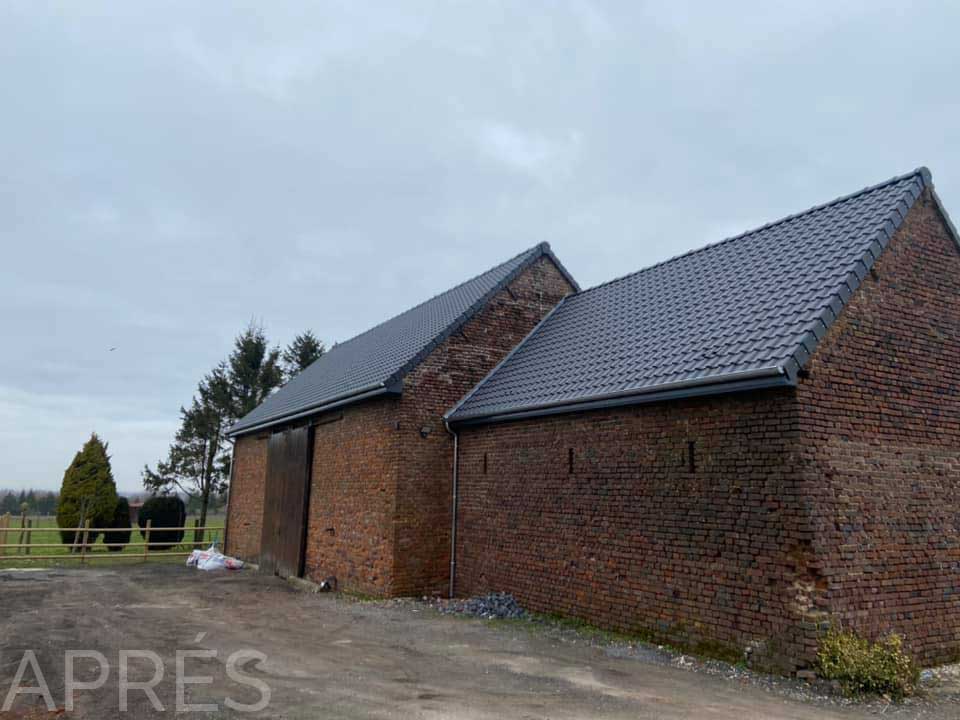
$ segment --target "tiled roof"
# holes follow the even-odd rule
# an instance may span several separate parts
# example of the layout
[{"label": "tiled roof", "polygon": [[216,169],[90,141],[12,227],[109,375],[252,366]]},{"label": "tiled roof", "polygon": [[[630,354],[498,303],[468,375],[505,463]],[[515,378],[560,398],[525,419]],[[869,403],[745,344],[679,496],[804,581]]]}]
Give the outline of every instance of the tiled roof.
[{"label": "tiled roof", "polygon": [[796,382],[797,373],[926,186],[931,185],[929,172],[922,169],[568,297],[447,416],[454,422],[500,419],[612,404],[625,404],[687,395]]},{"label": "tiled roof", "polygon": [[397,392],[404,376],[429,354],[431,350],[462,326],[497,293],[540,257],[548,255],[576,289],[576,284],[552,253],[547,243],[541,243],[509,260],[349,340],[334,346],[318,360],[292,379],[251,412],[231,427],[229,434],[236,435],[323,410],[332,405],[341,405],[380,393]]}]

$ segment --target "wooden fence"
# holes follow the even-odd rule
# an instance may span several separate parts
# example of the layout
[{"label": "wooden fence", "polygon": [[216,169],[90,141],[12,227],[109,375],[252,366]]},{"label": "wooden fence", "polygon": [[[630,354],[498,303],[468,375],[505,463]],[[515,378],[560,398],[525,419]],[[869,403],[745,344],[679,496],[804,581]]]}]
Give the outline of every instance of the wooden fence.
[{"label": "wooden fence", "polygon": [[[199,519],[191,526],[165,527],[154,527],[149,519],[144,528],[93,528],[89,519],[82,528],[36,527],[28,517],[17,518],[20,522],[19,528],[9,514],[0,517],[0,564],[6,561],[77,560],[82,564],[92,559],[135,560],[146,561],[152,555],[166,557],[181,557],[190,555],[193,549],[219,542],[224,526],[199,526]],[[73,543],[53,542],[31,543],[31,536],[37,533],[58,533],[74,533]],[[131,540],[123,544],[123,550],[111,552],[108,547],[110,533],[131,533]],[[184,537],[176,543],[151,539],[151,533],[182,532]],[[89,543],[89,533],[103,534],[104,543],[99,544]],[[58,554],[43,554],[43,550],[55,549],[66,550]],[[186,540],[188,531],[193,531],[193,540]],[[134,540],[138,531],[143,537],[142,541]],[[130,552],[128,548],[142,548],[142,551]],[[41,554],[31,554],[38,549]],[[188,547],[185,551],[176,548]],[[9,541],[12,536],[17,542]]]}]

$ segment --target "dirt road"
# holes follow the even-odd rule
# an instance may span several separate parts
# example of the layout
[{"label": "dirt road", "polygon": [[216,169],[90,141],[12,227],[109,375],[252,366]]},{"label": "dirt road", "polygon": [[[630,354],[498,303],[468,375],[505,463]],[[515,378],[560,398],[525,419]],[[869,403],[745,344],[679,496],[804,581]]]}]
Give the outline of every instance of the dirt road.
[{"label": "dirt road", "polygon": [[[216,712],[195,713],[197,717],[341,718],[442,718],[503,720],[510,718],[639,718],[715,720],[861,718],[875,716],[866,708],[840,709],[795,702],[755,687],[632,658],[617,658],[587,644],[565,642],[511,626],[493,627],[481,621],[446,617],[410,604],[382,605],[296,592],[283,581],[250,573],[208,574],[173,565],[134,568],[0,572],[0,702],[6,696],[26,650],[33,650],[57,706],[64,706],[64,661],[66,650],[97,650],[109,664],[107,682],[100,689],[77,691],[73,717],[102,719],[116,717],[172,717],[177,703],[177,651],[205,651],[209,657],[185,657],[182,677],[212,676],[211,684],[184,683],[183,702],[216,704]],[[158,711],[143,690],[128,691],[128,714],[120,713],[120,650],[156,652],[165,674],[154,690],[164,710]],[[135,657],[128,660],[129,681],[150,681],[155,669],[150,657]],[[97,679],[100,664],[94,658],[75,659],[75,676],[80,682]],[[233,678],[226,671],[231,655],[248,648],[266,656],[259,664],[248,659],[237,662]],[[225,700],[252,706],[265,697],[257,681],[269,686],[270,702],[256,713],[230,709]],[[22,695],[12,708],[20,713],[42,701],[39,696]],[[22,685],[36,685],[33,672],[27,669]]]}]

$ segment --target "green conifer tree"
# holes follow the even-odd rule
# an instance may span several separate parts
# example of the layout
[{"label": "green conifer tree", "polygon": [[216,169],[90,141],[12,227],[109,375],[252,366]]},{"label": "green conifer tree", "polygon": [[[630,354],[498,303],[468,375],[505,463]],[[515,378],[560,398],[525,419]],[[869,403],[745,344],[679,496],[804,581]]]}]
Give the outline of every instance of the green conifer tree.
[{"label": "green conifer tree", "polygon": [[288,380],[300,373],[323,355],[325,348],[323,344],[309,329],[297,336],[283,352],[282,357],[285,378]]},{"label": "green conifer tree", "polygon": [[278,347],[270,347],[264,329],[252,322],[235,340],[234,348],[227,361],[225,372],[232,392],[233,402],[232,415],[238,419],[244,416],[255,408],[283,382],[283,371],[281,361],[281,353]]},{"label": "green conifer tree", "polygon": [[[57,523],[60,528],[70,529],[79,527],[88,519],[93,527],[109,527],[113,520],[118,498],[106,444],[94,433],[77,454],[65,472],[57,509]],[[64,543],[75,543],[75,533],[71,530],[61,530],[61,538]],[[88,540],[90,544],[94,543],[98,534],[91,533]]]}]

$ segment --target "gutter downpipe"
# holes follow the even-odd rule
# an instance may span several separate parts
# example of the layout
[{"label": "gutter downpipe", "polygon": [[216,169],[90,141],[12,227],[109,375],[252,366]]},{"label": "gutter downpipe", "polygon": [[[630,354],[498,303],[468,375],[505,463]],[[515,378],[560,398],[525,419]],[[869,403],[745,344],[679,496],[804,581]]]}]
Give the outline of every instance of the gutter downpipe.
[{"label": "gutter downpipe", "polygon": [[226,439],[231,445],[231,460],[229,478],[227,512],[224,524],[223,545],[223,552],[226,553],[228,537],[229,535],[232,499],[233,495],[233,482],[235,469],[236,439],[228,436]]},{"label": "gutter downpipe", "polygon": [[450,559],[449,598],[454,598],[455,588],[456,559],[458,492],[459,444],[459,434],[451,428],[449,421],[444,417],[444,425],[448,433],[452,435],[454,444],[453,455],[452,480],[452,504],[451,513],[452,517]]}]

